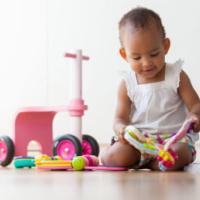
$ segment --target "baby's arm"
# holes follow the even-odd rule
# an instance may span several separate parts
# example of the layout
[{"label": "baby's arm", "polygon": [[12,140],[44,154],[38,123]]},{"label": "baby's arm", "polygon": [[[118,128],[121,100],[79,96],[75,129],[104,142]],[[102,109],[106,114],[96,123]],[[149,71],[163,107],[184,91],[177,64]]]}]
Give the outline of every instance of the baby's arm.
[{"label": "baby's arm", "polygon": [[196,119],[195,125],[194,126],[194,130],[195,132],[199,132],[200,130],[200,99],[198,95],[192,85],[189,78],[185,72],[183,71],[182,70],[180,77],[180,84],[178,90],[179,94],[183,100],[190,113],[190,115],[193,115]]},{"label": "baby's arm", "polygon": [[131,106],[132,102],[131,101],[127,95],[127,91],[126,87],[125,82],[123,79],[120,84],[118,89],[117,100],[117,104],[114,118],[113,129],[114,131],[121,141],[125,142],[123,135],[124,135],[124,130],[127,125],[129,125],[130,120]]}]

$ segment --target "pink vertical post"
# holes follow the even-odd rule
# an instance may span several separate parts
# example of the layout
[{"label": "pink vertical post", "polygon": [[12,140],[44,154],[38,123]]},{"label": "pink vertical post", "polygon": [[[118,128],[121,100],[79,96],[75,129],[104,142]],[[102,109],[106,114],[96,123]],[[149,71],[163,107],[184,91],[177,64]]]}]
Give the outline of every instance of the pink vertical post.
[{"label": "pink vertical post", "polygon": [[72,134],[76,135],[80,140],[81,142],[82,140],[82,116],[84,115],[84,111],[87,109],[87,105],[84,104],[84,100],[82,98],[82,60],[89,60],[89,57],[85,56],[82,55],[82,51],[81,50],[77,50],[75,54],[67,53],[66,52],[65,57],[74,59],[74,64],[75,65],[71,66],[71,74],[70,72],[71,78],[71,99],[69,103],[68,108],[69,113],[72,118],[71,123],[71,128]]}]

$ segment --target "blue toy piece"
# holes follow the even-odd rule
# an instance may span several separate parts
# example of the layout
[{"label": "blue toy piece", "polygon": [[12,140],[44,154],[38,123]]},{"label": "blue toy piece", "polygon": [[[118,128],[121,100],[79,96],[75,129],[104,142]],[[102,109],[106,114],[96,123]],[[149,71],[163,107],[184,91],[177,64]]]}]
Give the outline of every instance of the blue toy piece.
[{"label": "blue toy piece", "polygon": [[22,168],[26,167],[30,168],[35,167],[35,161],[34,157],[26,156],[18,156],[20,157],[16,157],[14,160],[14,163],[13,163],[16,169],[17,168]]}]

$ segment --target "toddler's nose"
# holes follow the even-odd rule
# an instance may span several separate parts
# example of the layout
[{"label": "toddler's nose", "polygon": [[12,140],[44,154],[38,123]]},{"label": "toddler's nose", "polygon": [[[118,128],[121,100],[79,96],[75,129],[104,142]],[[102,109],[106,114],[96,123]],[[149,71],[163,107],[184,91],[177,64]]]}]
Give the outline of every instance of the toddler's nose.
[{"label": "toddler's nose", "polygon": [[142,66],[145,68],[150,68],[148,67],[152,66],[153,63],[152,62],[150,58],[146,57],[147,58],[143,58],[142,62]]}]

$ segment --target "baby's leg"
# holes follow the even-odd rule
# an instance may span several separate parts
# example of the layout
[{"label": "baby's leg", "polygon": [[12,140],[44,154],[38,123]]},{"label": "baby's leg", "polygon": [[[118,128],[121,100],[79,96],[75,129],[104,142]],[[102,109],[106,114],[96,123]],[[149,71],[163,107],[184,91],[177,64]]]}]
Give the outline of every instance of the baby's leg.
[{"label": "baby's leg", "polygon": [[[183,170],[184,167],[189,164],[193,162],[194,160],[194,159],[191,147],[189,147],[189,144],[185,143],[176,143],[178,144],[174,144],[172,148],[177,154],[178,155],[178,159],[175,161],[175,165],[171,168],[170,168],[165,171],[170,171]],[[157,160],[153,160],[148,166],[150,169],[155,170],[160,170],[158,165],[158,161]]]},{"label": "baby's leg", "polygon": [[127,143],[122,143],[124,142],[117,141],[112,145],[107,148],[101,155],[101,161],[103,165],[108,166],[128,167],[130,167],[136,164],[140,161],[140,152],[133,147]]}]

